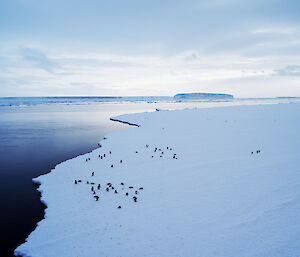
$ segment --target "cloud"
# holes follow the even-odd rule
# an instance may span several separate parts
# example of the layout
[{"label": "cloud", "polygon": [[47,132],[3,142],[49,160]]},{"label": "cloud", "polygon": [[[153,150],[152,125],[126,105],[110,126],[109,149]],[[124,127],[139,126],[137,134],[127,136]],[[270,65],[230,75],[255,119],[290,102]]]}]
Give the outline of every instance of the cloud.
[{"label": "cloud", "polygon": [[36,67],[46,71],[50,73],[53,73],[55,69],[59,69],[60,67],[61,66],[42,52],[36,49],[32,48],[25,47],[21,47],[19,50],[20,53],[24,61],[26,61],[31,63]]},{"label": "cloud", "polygon": [[300,76],[300,65],[289,65],[282,69],[280,69],[276,71],[276,75],[283,76],[298,76],[296,77]]},{"label": "cloud", "polygon": [[298,31],[299,30],[295,27],[269,27],[265,28],[258,28],[251,31],[252,34],[274,34],[291,35],[296,34]]},{"label": "cloud", "polygon": [[[262,92],[258,87],[258,81],[264,81],[267,86],[267,81],[273,81],[278,74],[277,79],[281,81],[286,80],[288,85],[291,76],[299,76],[300,66],[289,66],[289,63],[299,63],[300,59],[298,56],[284,56],[270,57],[266,56],[252,57],[235,54],[219,54],[203,53],[197,50],[182,51],[172,55],[130,55],[107,53],[103,53],[99,51],[83,52],[67,52],[63,50],[51,50],[51,54],[45,50],[23,47],[21,52],[19,47],[13,51],[4,53],[1,59],[4,67],[6,63],[10,64],[4,69],[0,70],[1,95],[19,96],[68,95],[162,95],[173,95],[179,92],[187,91],[194,92],[225,92],[232,93],[236,96],[248,96],[246,92],[251,92],[252,96],[261,96],[255,94],[255,89]],[[240,87],[233,85],[233,81],[241,81]],[[273,92],[270,86],[263,96],[268,96],[267,92]],[[300,93],[293,83],[293,90]],[[247,86],[243,86],[247,81]]]}]

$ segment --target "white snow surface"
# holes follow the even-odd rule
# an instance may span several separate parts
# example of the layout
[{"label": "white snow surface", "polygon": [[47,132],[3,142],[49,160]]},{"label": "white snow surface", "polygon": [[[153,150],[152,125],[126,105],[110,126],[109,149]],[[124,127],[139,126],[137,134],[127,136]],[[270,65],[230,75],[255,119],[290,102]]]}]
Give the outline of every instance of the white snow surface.
[{"label": "white snow surface", "polygon": [[[33,180],[41,183],[39,190],[42,194],[42,200],[48,207],[45,211],[45,219],[41,221],[25,242],[15,250],[15,254],[34,257],[75,256],[126,256],[130,257],[167,256],[300,256],[300,104],[289,104],[242,106],[145,113],[118,116],[117,119],[141,125],[107,135],[107,139],[100,142],[102,147],[91,152],[59,164],[49,173]],[[107,193],[106,188],[109,182],[118,190],[117,194],[110,189]],[[100,199],[96,201],[91,190],[92,185]],[[86,184],[86,181],[97,183],[94,185]],[[133,200],[132,196],[137,196],[137,203]],[[156,147],[162,151],[153,152]],[[102,189],[96,189],[99,182]],[[105,153],[107,157],[98,158]],[[83,180],[76,184],[74,180]]]}]

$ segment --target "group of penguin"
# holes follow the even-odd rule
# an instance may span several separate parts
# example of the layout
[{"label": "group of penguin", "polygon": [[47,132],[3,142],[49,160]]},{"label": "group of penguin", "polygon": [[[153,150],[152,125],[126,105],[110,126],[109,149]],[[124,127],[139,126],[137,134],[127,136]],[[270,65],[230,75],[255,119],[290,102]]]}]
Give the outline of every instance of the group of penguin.
[{"label": "group of penguin", "polygon": [[[86,185],[87,184],[93,185],[91,186],[91,190],[94,198],[97,202],[100,198],[100,197],[96,192],[96,188],[98,191],[98,193],[101,189],[101,184],[95,184],[94,182],[86,181]],[[129,192],[125,192],[125,196],[129,196],[129,194],[130,190],[134,191],[134,195],[132,198],[134,202],[137,202],[137,196],[140,190],[143,190],[143,186],[136,189],[138,190],[131,190],[135,187],[131,186],[128,186]],[[109,181],[106,185],[105,191],[108,192],[113,192],[116,194],[120,193],[118,192],[117,187],[112,185]],[[160,148],[155,147],[154,149],[154,153],[159,153],[159,156],[162,157],[164,156],[164,151]],[[125,186],[123,181],[119,184],[121,185],[121,191],[125,190]],[[106,157],[107,153],[106,155],[105,153],[101,155],[99,153],[98,158],[102,159]],[[172,158],[177,160],[178,158],[176,153],[174,153],[172,157]],[[75,180],[75,184],[81,183],[83,181],[81,180]],[[172,151],[173,149],[167,146],[165,150]],[[90,158],[86,158],[84,162],[87,162],[91,160]],[[93,177],[95,173],[93,171],[91,174],[92,178]],[[123,207],[120,205],[116,208],[120,209]],[[146,144],[146,148],[150,148],[148,144]],[[112,163],[110,166],[112,169],[114,166]],[[102,147],[101,144],[98,144],[99,147]],[[110,156],[112,153],[110,150],[109,152]],[[123,160],[120,160],[120,163],[123,163]],[[139,151],[135,151],[136,155]],[[154,158],[154,155],[152,155],[152,158]]]},{"label": "group of penguin", "polygon": [[[94,182],[86,181],[86,184],[92,185],[91,188],[91,190],[96,201],[98,201],[100,197],[100,196],[97,195],[96,190],[98,190],[98,193],[101,189],[101,184],[97,184],[97,186]],[[106,187],[105,191],[108,192],[113,192],[116,194],[118,194],[119,193],[116,187],[112,183],[108,182],[107,184],[106,182]],[[134,191],[134,195],[135,194],[132,198],[134,202],[137,202],[137,198],[138,199],[136,195],[138,195],[140,190],[141,190],[145,189],[143,187],[139,187],[138,189]],[[120,183],[120,184],[122,188],[121,189],[122,191],[125,190],[125,186],[123,182]],[[82,180],[75,180],[74,182],[77,186],[77,184],[82,182]],[[134,189],[134,187],[132,186],[128,186],[128,189]],[[129,192],[125,192],[125,196],[129,196]],[[94,176],[94,172],[92,172],[92,176]],[[120,209],[121,207],[119,204],[118,208]]]}]

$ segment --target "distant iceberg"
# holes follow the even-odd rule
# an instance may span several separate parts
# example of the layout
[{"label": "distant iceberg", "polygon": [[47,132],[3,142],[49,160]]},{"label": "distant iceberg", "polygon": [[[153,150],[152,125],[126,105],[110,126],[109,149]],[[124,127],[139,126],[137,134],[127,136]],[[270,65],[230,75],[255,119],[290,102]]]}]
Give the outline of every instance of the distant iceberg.
[{"label": "distant iceberg", "polygon": [[184,93],[182,94],[176,94],[174,97],[174,99],[179,100],[229,100],[233,99],[233,95],[227,94],[223,94],[205,93]]}]

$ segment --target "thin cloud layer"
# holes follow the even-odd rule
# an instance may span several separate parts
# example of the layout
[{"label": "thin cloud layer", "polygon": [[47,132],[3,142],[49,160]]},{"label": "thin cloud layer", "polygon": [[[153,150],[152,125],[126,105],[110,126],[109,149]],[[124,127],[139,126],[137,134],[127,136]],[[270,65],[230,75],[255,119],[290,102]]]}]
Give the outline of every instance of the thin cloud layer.
[{"label": "thin cloud layer", "polygon": [[[296,62],[300,61],[298,57],[245,57],[236,55],[203,55],[196,51],[188,51],[169,56],[145,56],[92,53],[85,54],[59,53],[48,55],[40,49],[24,47],[2,57],[12,61],[18,59],[18,63],[6,67],[5,71],[0,72],[0,86],[2,90],[9,92],[17,91],[19,96],[29,95],[171,95],[181,92],[222,92],[231,93],[237,96],[245,97],[249,94],[254,97],[253,90],[261,81],[272,80],[278,76],[294,77],[299,75],[300,71],[299,66],[283,65],[292,61]],[[270,89],[266,91],[273,96],[277,96]],[[240,88],[235,87],[236,80],[240,82]],[[249,84],[252,80],[252,84],[249,91]],[[264,92],[263,96],[267,96]]]},{"label": "thin cloud layer", "polygon": [[298,1],[291,0],[287,1],[274,0],[260,1],[233,0],[177,1],[139,1],[135,0],[125,1],[118,0],[110,1],[43,1],[3,0],[0,4],[0,33],[2,39],[0,43],[0,96],[47,95],[171,95],[180,92],[220,92],[231,93],[239,97],[265,97],[287,95],[300,96],[300,86],[297,66],[300,62],[300,44],[299,21],[300,5]]}]

